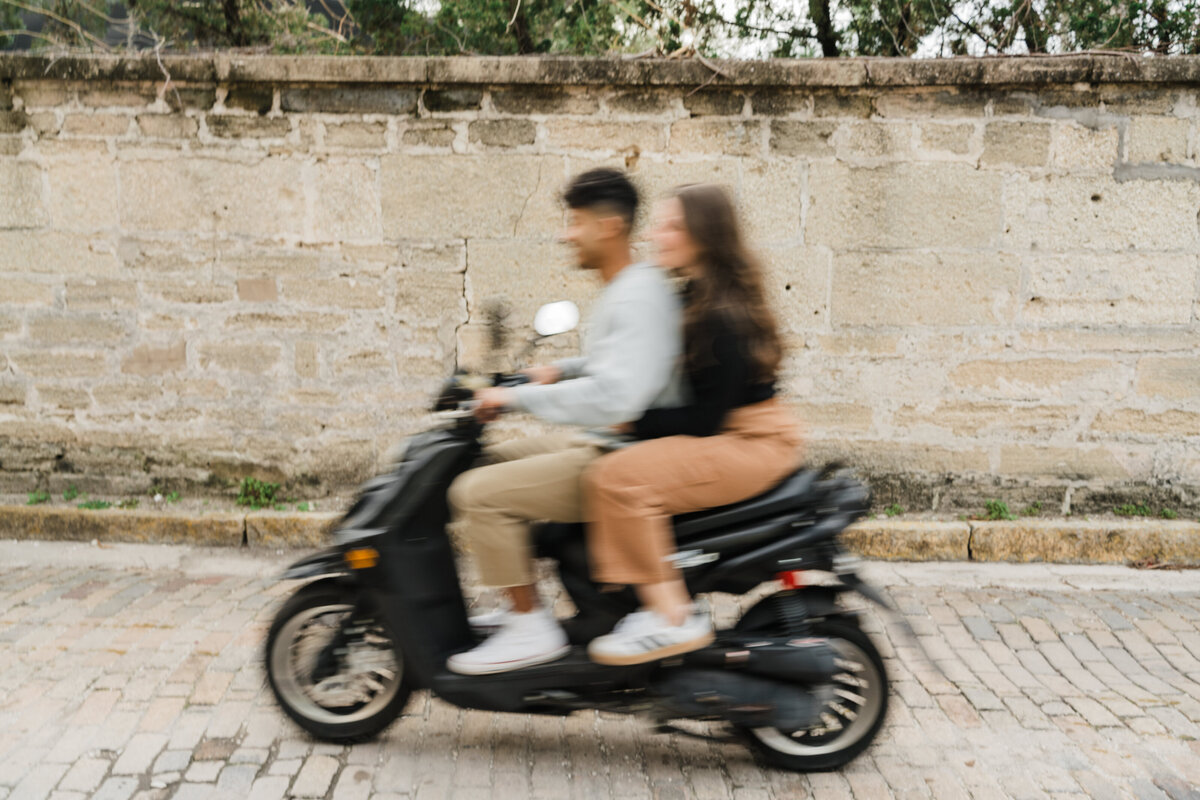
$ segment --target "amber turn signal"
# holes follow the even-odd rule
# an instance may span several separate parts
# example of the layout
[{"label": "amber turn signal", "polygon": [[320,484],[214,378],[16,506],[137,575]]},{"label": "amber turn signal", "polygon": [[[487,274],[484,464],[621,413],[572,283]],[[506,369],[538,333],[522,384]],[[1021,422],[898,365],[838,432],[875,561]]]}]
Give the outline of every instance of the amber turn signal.
[{"label": "amber turn signal", "polygon": [[371,547],[366,547],[348,550],[345,555],[345,559],[351,569],[368,569],[376,566],[379,559],[379,554],[377,550]]}]

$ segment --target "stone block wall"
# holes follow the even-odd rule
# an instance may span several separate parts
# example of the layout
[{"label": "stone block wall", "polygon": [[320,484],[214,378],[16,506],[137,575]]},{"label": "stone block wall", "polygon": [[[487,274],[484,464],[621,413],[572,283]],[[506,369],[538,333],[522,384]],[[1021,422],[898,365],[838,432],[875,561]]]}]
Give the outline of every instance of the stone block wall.
[{"label": "stone block wall", "polygon": [[[341,491],[372,472],[388,445],[418,426],[433,390],[454,364],[482,362],[484,304],[503,295],[518,337],[540,303],[569,296],[586,308],[596,287],[555,240],[564,217],[556,196],[570,175],[598,164],[626,167],[650,199],[676,183],[716,180],[736,192],[752,241],[763,256],[789,350],[781,389],[809,425],[811,459],[854,463],[870,476],[880,504],[897,502],[911,510],[979,510],[987,497],[1085,512],[1139,500],[1183,509],[1200,507],[1200,60],[1084,57],[1064,59],[722,63],[719,74],[698,63],[556,59],[343,59],[217,56],[146,59],[4,57],[0,57],[0,492],[76,485],[97,492],[139,491],[152,484],[219,489],[247,474],[286,480],[298,492]],[[575,347],[570,336],[546,356]]]}]

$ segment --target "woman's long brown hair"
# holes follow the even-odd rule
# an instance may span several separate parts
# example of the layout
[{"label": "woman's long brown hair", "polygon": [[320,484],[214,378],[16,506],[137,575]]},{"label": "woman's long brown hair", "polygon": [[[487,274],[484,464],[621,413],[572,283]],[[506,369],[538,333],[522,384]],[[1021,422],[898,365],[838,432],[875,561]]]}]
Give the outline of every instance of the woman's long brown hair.
[{"label": "woman's long brown hair", "polygon": [[734,207],[727,193],[719,186],[712,184],[691,184],[678,187],[670,193],[682,204],[685,228],[699,248],[699,268],[690,280],[684,322],[685,360],[689,367],[700,366],[712,360],[711,334],[706,332],[713,319],[725,319],[746,342],[746,353],[752,363],[754,379],[765,383],[774,381],[782,358],[782,346],[775,318],[766,300],[762,270],[758,261],[744,244]]}]

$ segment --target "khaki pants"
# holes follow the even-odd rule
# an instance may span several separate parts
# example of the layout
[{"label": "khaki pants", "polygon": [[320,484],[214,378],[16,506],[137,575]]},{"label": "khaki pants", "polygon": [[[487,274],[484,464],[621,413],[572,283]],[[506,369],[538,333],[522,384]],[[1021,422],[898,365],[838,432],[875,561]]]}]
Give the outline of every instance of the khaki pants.
[{"label": "khaki pants", "polygon": [[768,490],[801,465],[799,426],[792,413],[773,399],[731,411],[720,433],[708,437],[676,436],[645,441],[603,456],[593,463],[584,477],[585,504],[589,521],[588,541],[593,578],[599,583],[624,584],[658,583],[680,577],[668,558],[675,550],[671,516],[743,501]]},{"label": "khaki pants", "polygon": [[486,449],[485,458],[492,463],[466,471],[452,483],[449,492],[450,504],[464,524],[464,533],[477,559],[483,583],[500,588],[534,584],[532,548],[529,523],[534,521],[583,522],[581,479],[585,469],[605,451],[570,434],[557,434],[507,442]]}]

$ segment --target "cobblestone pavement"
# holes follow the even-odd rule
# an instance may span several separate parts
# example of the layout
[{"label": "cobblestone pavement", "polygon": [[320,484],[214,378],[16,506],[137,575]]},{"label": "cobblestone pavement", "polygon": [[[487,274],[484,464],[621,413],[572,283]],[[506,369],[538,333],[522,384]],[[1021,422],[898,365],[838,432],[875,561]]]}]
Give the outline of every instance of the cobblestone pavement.
[{"label": "cobblestone pavement", "polygon": [[873,748],[840,773],[797,775],[762,767],[741,746],[652,733],[644,721],[586,712],[562,720],[464,711],[419,693],[402,718],[374,743],[345,748],[312,742],[280,714],[264,684],[259,651],[271,614],[292,587],[274,579],[292,555],[166,547],[0,542],[0,800],[39,798],[280,798],[284,797],[377,798],[807,798],[1200,798],[1200,572],[1138,572],[1121,568],[952,564],[872,564],[867,571],[901,607],[946,675],[942,677],[877,616],[869,617],[895,683],[889,722]]}]

